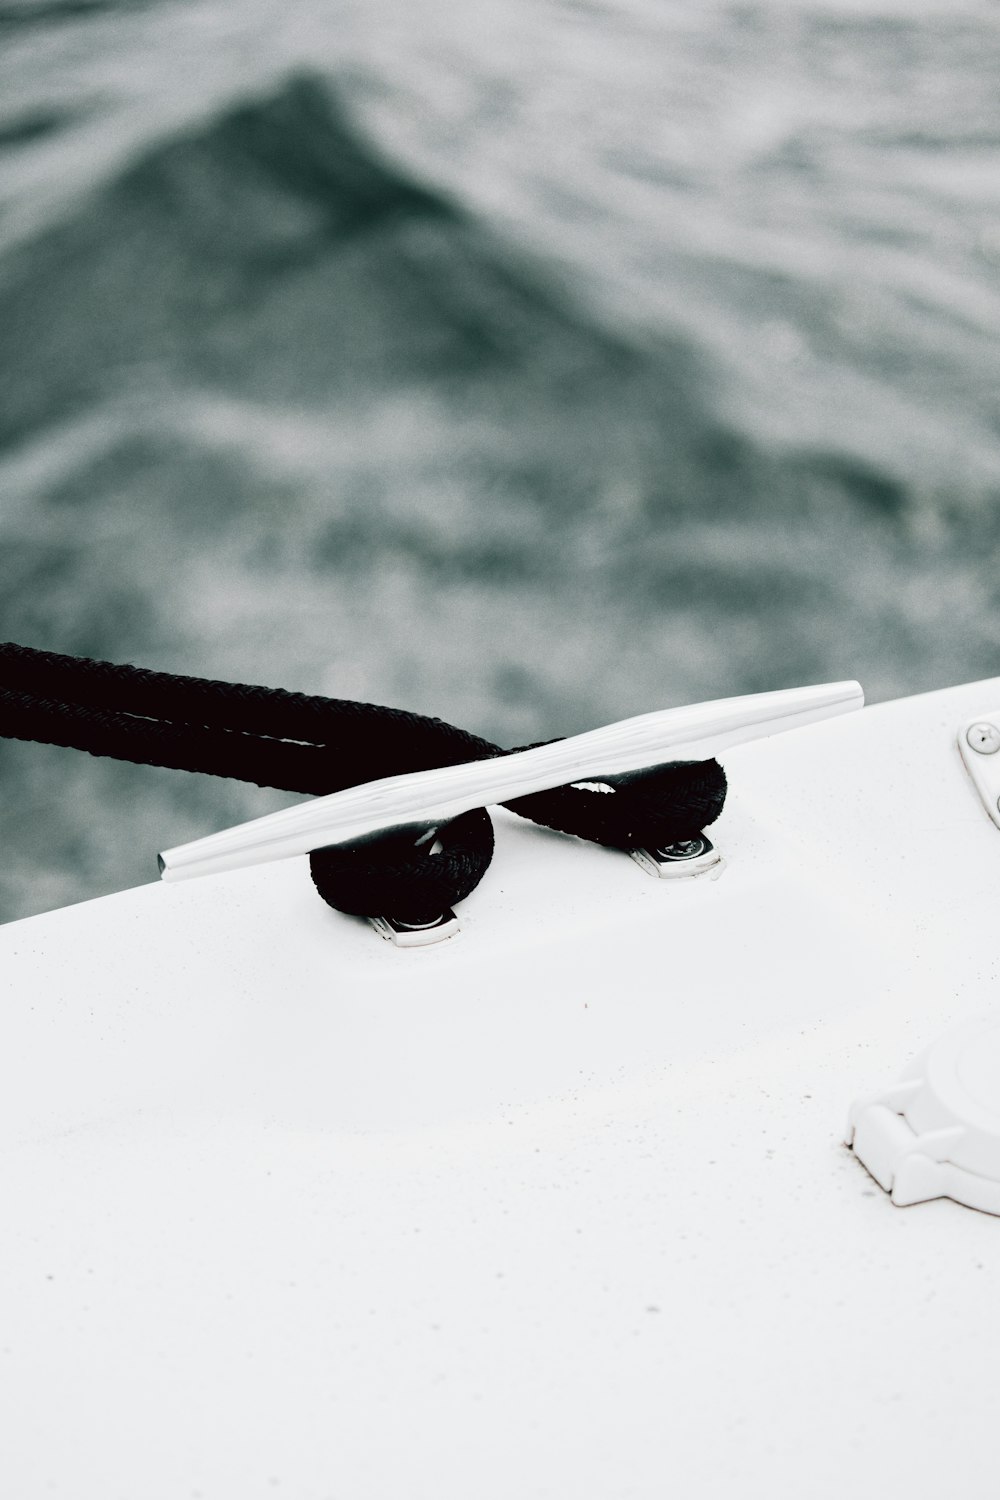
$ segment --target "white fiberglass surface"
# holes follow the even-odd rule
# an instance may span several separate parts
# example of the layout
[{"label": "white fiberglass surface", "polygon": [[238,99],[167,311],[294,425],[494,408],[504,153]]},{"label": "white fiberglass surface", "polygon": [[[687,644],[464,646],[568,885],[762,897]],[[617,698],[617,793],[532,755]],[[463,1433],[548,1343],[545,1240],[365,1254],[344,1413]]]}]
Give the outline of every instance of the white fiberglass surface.
[{"label": "white fiberglass surface", "polygon": [[991,920],[1000,869],[1000,836],[982,811],[953,745],[956,724],[1000,698],[997,682],[885,706],[728,755],[731,796],[712,837],[728,861],[721,879],[657,883],[626,858],[499,817],[497,854],[482,887],[460,909],[463,933],[436,951],[402,953],[317,901],[300,860],[174,887],[157,885],[7,927],[0,935],[5,997],[0,1016],[1,1189],[7,1210],[0,1385],[9,1419],[5,1468],[19,1494],[353,1497],[661,1496],[670,1486],[685,1494],[935,1495],[972,1488],[990,1460],[996,1413],[990,1372],[999,1331],[997,1221],[944,1201],[898,1211],[839,1142],[850,1100],[890,1079],[951,1021],[990,1007],[997,982]]}]

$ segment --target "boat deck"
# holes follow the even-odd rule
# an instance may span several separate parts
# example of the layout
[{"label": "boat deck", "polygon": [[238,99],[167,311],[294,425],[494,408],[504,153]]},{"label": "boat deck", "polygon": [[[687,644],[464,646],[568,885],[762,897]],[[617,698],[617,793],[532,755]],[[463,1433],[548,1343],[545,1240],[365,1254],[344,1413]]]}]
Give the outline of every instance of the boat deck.
[{"label": "boat deck", "polygon": [[885,1083],[949,1024],[997,1005],[1000,836],[978,801],[954,743],[962,719],[1000,706],[1000,679],[874,708],[728,753],[729,801],[711,836],[727,860],[721,878],[656,882],[627,858],[497,814],[497,854],[484,882],[460,909],[461,936],[430,950],[399,951],[317,900],[303,858],[179,885],[154,884],[0,929],[3,1275],[0,1279],[0,1356],[5,1486],[17,1497],[351,1500],[510,1500],[809,1495],[810,1500],[973,1493],[993,1474],[998,1402],[993,1374],[1000,1333],[1000,1221],[944,1200],[897,1210],[841,1142],[851,1099]]}]

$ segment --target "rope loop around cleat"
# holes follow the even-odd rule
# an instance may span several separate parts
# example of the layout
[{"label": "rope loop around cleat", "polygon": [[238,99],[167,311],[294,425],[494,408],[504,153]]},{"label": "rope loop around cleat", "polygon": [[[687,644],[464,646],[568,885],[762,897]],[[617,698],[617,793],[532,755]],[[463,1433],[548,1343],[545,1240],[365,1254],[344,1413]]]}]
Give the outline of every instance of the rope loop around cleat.
[{"label": "rope loop around cleat", "polygon": [[[230,778],[302,794],[321,795],[385,777],[513,753],[456,726],[404,710],[253,685],[189,677],[0,643],[0,736],[69,747],[100,756]],[[357,847],[318,850],[309,857],[313,881],[324,900],[341,911],[369,916],[390,914],[410,923],[428,920],[471,893],[485,874],[493,854],[493,829],[486,810],[478,809],[458,817],[419,847],[393,836]],[[512,801],[509,809],[544,826],[611,847],[662,846],[696,836],[721,814],[726,794],[726,776],[717,760],[673,764],[608,783],[611,790],[569,785]]]}]

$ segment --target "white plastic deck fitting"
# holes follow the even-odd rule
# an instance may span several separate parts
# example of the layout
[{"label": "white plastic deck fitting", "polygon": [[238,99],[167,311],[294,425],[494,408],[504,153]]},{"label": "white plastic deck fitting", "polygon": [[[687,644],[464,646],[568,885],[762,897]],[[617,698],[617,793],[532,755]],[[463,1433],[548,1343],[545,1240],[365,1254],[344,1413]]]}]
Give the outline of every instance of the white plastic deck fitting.
[{"label": "white plastic deck fitting", "polygon": [[858,1099],[850,1110],[846,1140],[868,1171],[899,1207],[944,1197],[983,1211],[1000,1215],[1000,1015],[971,1020],[947,1032],[908,1065],[898,1082],[878,1094]]},{"label": "white plastic deck fitting", "polygon": [[974,719],[965,721],[960,727],[957,738],[960,754],[987,813],[995,825],[1000,829],[1000,754],[1000,709],[979,715]]},{"label": "white plastic deck fitting", "polygon": [[708,759],[731,747],[862,708],[865,698],[858,682],[848,681],[726,699],[651,713],[542,746],[491,759],[382,779],[312,800],[161,853],[158,859],[163,880],[180,880],[304,854],[331,845],[356,843],[400,827],[439,825],[475,807],[489,806],[582,780],[628,774],[672,761]]}]

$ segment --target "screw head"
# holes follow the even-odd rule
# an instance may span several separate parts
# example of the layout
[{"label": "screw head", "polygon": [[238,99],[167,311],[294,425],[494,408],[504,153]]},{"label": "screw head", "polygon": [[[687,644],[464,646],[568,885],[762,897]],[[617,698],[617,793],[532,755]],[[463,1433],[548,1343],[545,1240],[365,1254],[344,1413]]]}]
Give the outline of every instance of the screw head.
[{"label": "screw head", "polygon": [[991,755],[1000,751],[1000,730],[993,724],[987,721],[979,721],[970,726],[967,731],[966,738],[968,745],[976,752],[983,755]]}]

